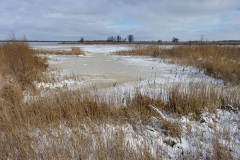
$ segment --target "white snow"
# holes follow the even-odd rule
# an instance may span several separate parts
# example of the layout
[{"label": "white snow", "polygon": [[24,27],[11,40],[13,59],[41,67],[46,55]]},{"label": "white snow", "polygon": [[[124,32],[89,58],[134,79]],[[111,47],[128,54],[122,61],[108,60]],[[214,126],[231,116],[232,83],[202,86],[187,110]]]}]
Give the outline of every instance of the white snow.
[{"label": "white snow", "polygon": [[[221,110],[217,110],[217,114],[213,114],[206,111],[201,115],[201,119],[197,121],[191,121],[189,117],[183,116],[179,118],[173,118],[169,115],[165,115],[154,106],[150,106],[165,120],[173,122],[178,122],[182,129],[182,134],[181,138],[172,137],[164,133],[161,127],[161,122],[152,116],[152,123],[147,125],[139,124],[134,126],[130,124],[101,124],[101,125],[85,123],[70,129],[65,123],[57,127],[49,127],[50,132],[43,132],[38,129],[34,129],[28,134],[37,139],[36,144],[33,148],[38,153],[43,152],[44,148],[55,143],[63,147],[65,143],[69,146],[73,146],[72,141],[78,134],[82,134],[92,136],[93,140],[92,144],[93,152],[99,137],[104,143],[108,143],[115,135],[121,131],[124,136],[124,143],[127,148],[132,148],[137,154],[138,149],[146,145],[154,157],[166,159],[175,159],[188,154],[193,156],[197,155],[202,159],[213,158],[214,146],[216,142],[230,149],[231,154],[235,159],[240,159],[240,129],[239,125],[240,119],[240,113],[235,113],[231,111]],[[34,44],[32,48],[43,49],[69,49],[77,46],[87,52],[86,56],[47,56],[51,59],[48,64],[52,67],[61,67],[61,77],[74,73],[81,78],[77,80],[65,80],[61,79],[58,83],[40,83],[36,85],[40,88],[63,88],[64,86],[73,89],[80,88],[85,85],[103,83],[107,84],[116,83],[116,86],[112,86],[106,90],[105,88],[99,89],[99,94],[110,95],[123,95],[119,99],[124,104],[124,98],[126,93],[133,92],[138,86],[142,91],[147,90],[154,93],[157,86],[168,85],[175,83],[182,83],[203,82],[209,84],[218,84],[221,86],[223,82],[207,76],[202,72],[194,68],[165,63],[160,60],[150,57],[112,56],[108,55],[112,52],[128,48],[128,46],[106,45],[62,45],[58,44],[46,45],[38,45]],[[64,141],[60,142],[52,137],[58,137],[60,134],[64,136]],[[76,158],[74,147],[65,149],[71,150],[72,159]],[[93,132],[93,129],[99,134],[97,138]],[[161,149],[161,158],[158,152]],[[169,145],[171,142],[173,145]]]},{"label": "white snow", "polygon": [[[153,117],[151,125],[146,125],[140,124],[135,126],[128,124],[102,124],[98,125],[90,122],[81,124],[81,126],[72,128],[69,127],[65,124],[61,124],[56,128],[50,127],[48,132],[43,132],[39,129],[35,129],[29,132],[29,136],[37,138],[36,142],[35,151],[40,153],[44,151],[44,147],[53,145],[55,142],[59,147],[65,145],[70,146],[78,140],[74,138],[78,136],[80,133],[93,138],[92,149],[96,148],[99,142],[99,137],[106,147],[109,142],[115,138],[120,138],[115,136],[121,133],[123,136],[124,146],[129,149],[131,149],[138,153],[139,149],[143,149],[144,145],[146,145],[149,151],[155,158],[174,159],[178,158],[182,155],[189,153],[193,155],[198,155],[202,159],[213,158],[214,148],[216,141],[222,145],[230,148],[232,156],[237,159],[240,157],[240,131],[237,127],[236,121],[239,121],[240,115],[229,111],[218,110],[216,115],[204,112],[201,117],[207,120],[203,124],[198,121],[190,121],[187,117],[176,118],[171,121],[178,121],[182,128],[182,135],[180,139],[165,134],[161,128],[161,122]],[[59,141],[53,137],[63,137],[63,141]],[[224,134],[229,134],[230,134],[230,139],[226,139]],[[65,148],[74,152],[74,148]],[[222,129],[228,131],[225,133]],[[161,150],[161,154],[159,155],[159,150]],[[72,155],[72,158],[77,158]],[[75,141],[71,141],[72,138]]]}]

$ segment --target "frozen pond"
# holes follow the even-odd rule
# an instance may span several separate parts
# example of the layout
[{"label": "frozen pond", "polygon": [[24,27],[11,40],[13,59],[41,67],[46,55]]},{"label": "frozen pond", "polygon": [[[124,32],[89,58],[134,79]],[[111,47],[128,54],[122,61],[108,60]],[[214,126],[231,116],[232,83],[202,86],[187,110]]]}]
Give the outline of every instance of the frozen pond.
[{"label": "frozen pond", "polygon": [[72,47],[80,47],[82,50],[90,52],[102,52],[100,53],[112,52],[120,50],[123,50],[129,48],[130,45],[98,45],[90,44],[92,45],[78,44],[60,44],[56,42],[32,42],[31,41],[30,46],[35,49],[58,50],[71,50]]},{"label": "frozen pond", "polygon": [[91,84],[98,86],[120,86],[118,85],[127,86],[131,86],[131,84],[136,82],[141,83],[145,85],[153,84],[158,85],[176,82],[184,83],[193,82],[199,82],[216,83],[221,82],[209,77],[205,75],[201,72],[195,69],[190,67],[186,67],[170,64],[165,63],[158,59],[151,57],[146,56],[144,57],[135,56],[137,57],[127,56],[119,56],[111,55],[112,52],[120,50],[128,49],[130,47],[126,45],[101,45],[61,44],[39,44],[41,45],[32,44],[32,48],[45,49],[59,49],[68,50],[72,47],[79,47],[83,50],[87,52],[86,56],[70,56],[48,55],[51,59],[49,63],[51,67],[57,67],[61,68],[61,76],[72,75],[70,74],[79,75],[82,85]]}]

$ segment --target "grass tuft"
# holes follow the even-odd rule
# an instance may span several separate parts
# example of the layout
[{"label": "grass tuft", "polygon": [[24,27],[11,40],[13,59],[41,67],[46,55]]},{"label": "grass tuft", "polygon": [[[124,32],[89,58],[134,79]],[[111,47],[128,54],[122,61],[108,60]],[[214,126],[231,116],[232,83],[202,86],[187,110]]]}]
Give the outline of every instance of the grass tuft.
[{"label": "grass tuft", "polygon": [[52,55],[86,55],[85,52],[78,47],[72,47],[70,51],[62,50],[48,50],[36,49],[33,51],[37,54]]}]

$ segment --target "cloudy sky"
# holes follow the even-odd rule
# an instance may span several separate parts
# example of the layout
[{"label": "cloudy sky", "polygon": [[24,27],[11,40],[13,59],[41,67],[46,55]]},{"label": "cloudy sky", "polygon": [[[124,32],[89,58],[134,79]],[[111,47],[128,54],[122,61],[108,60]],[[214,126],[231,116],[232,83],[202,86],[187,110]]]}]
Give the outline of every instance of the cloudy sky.
[{"label": "cloudy sky", "polygon": [[78,40],[82,37],[87,40],[101,39],[106,40],[108,36],[114,36],[119,35],[124,38],[133,33],[135,40],[157,40],[170,41],[173,37],[177,37],[181,41],[196,40],[200,40],[202,34],[205,40],[235,40],[240,39],[240,0],[1,0],[0,7],[0,39],[6,39],[8,35],[13,33],[18,36],[24,35],[30,40]]}]

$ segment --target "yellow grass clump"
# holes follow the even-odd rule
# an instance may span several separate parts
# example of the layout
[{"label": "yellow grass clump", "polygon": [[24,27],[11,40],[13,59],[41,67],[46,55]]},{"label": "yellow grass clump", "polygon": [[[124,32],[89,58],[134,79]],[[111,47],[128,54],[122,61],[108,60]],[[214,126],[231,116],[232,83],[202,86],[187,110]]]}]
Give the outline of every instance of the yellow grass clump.
[{"label": "yellow grass clump", "polygon": [[78,47],[72,47],[70,51],[62,50],[47,50],[37,49],[35,51],[34,49],[35,53],[39,54],[43,54],[56,55],[85,55],[85,52]]},{"label": "yellow grass clump", "polygon": [[46,59],[37,57],[33,50],[29,47],[28,43],[27,43],[23,41],[13,40],[15,41],[8,42],[4,42],[4,43],[0,45],[0,61],[1,67],[0,71],[2,75],[3,76],[7,78],[7,80],[15,83],[19,83],[23,89],[24,89],[32,85],[34,81],[41,80],[43,77],[43,73],[47,68],[48,66],[46,62]]}]

